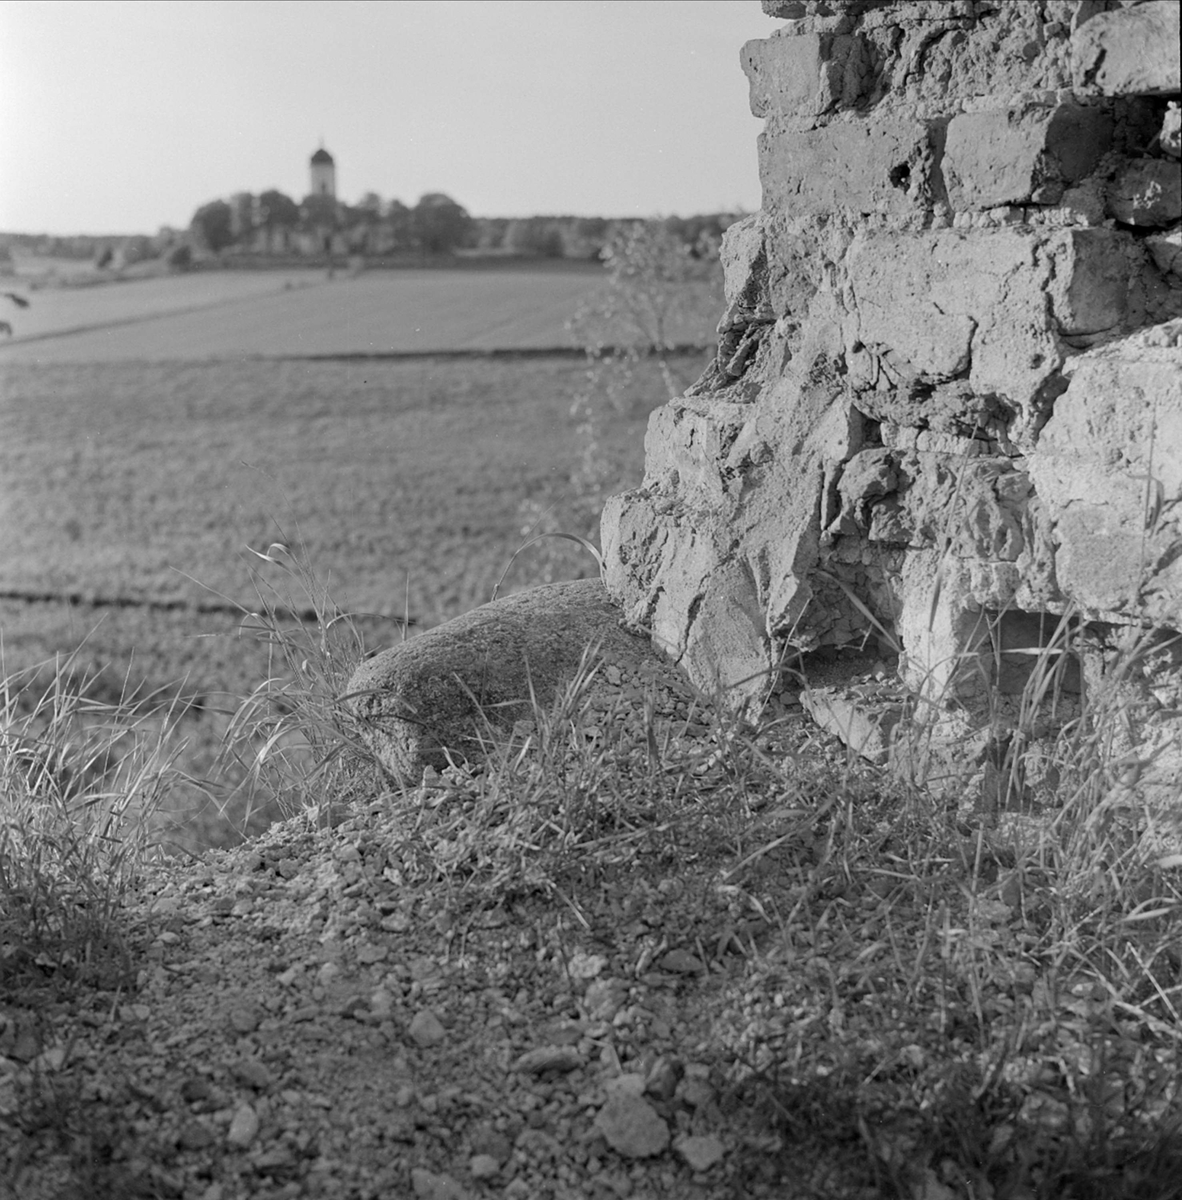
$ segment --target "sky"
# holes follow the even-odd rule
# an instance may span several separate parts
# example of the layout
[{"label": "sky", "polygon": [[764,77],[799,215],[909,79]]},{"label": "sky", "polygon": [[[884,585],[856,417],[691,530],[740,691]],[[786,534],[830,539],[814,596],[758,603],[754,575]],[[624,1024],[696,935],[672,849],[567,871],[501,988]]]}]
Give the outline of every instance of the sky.
[{"label": "sky", "polygon": [[412,204],[425,192],[444,192],[478,216],[565,214],[642,217],[759,208],[756,142],[762,123],[751,115],[739,57],[742,44],[778,28],[752,0],[8,0],[0,5],[0,231],[56,233],[154,233],[161,225],[186,226],[198,205],[237,192],[278,188],[299,200],[308,192],[308,159],[321,143],[335,156],[338,197],[352,204],[371,191]]}]

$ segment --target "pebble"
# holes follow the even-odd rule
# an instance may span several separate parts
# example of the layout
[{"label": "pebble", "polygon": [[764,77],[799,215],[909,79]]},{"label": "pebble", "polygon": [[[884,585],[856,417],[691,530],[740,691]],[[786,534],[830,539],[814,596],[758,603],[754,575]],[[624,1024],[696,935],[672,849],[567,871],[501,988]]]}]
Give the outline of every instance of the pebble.
[{"label": "pebble", "polygon": [[421,1168],[414,1168],[411,1173],[414,1195],[421,1200],[468,1200],[470,1194],[447,1175],[433,1173]]},{"label": "pebble", "polygon": [[657,964],[661,970],[681,974],[690,974],[703,972],[704,968],[702,961],[695,955],[683,949],[674,949],[669,951],[660,958]]},{"label": "pebble", "polygon": [[630,1158],[650,1157],[662,1152],[669,1144],[670,1136],[667,1124],[649,1104],[638,1096],[617,1092],[607,1102],[596,1117],[594,1125],[611,1147],[623,1156]]},{"label": "pebble", "polygon": [[245,1149],[251,1145],[258,1133],[260,1124],[259,1118],[254,1109],[248,1104],[243,1103],[235,1110],[226,1139],[228,1144],[236,1148]]},{"label": "pebble", "polygon": [[205,1124],[196,1120],[191,1120],[186,1122],[180,1130],[179,1143],[185,1150],[198,1150],[209,1146],[214,1140],[214,1135]]},{"label": "pebble", "polygon": [[431,1010],[425,1008],[419,1010],[415,1015],[409,1028],[410,1037],[422,1048],[427,1048],[437,1045],[447,1037],[447,1031],[437,1017]]},{"label": "pebble", "polygon": [[611,1021],[622,1006],[627,996],[627,988],[623,981],[613,978],[595,980],[588,987],[584,997],[584,1005],[588,1015],[593,1021]]},{"label": "pebble", "polygon": [[540,1074],[547,1071],[558,1071],[567,1072],[578,1069],[584,1065],[583,1057],[575,1046],[566,1045],[540,1047],[522,1054],[512,1065],[511,1071],[529,1074]]},{"label": "pebble", "polygon": [[638,1073],[626,1073],[607,1081],[604,1089],[609,1098],[616,1096],[627,1096],[639,1098],[645,1093],[645,1076]]},{"label": "pebble", "polygon": [[645,1092],[661,1100],[669,1100],[674,1096],[682,1071],[680,1063],[662,1054],[652,1065],[645,1082]]},{"label": "pebble", "polygon": [[500,1169],[500,1165],[495,1157],[487,1154],[474,1154],[470,1160],[469,1169],[473,1178],[480,1180],[488,1179],[497,1175]]},{"label": "pebble", "polygon": [[273,1080],[271,1073],[267,1066],[257,1059],[245,1059],[234,1067],[234,1075],[242,1082],[260,1091],[264,1090],[270,1087]]},{"label": "pebble", "polygon": [[675,1143],[675,1148],[690,1168],[697,1172],[704,1172],[721,1160],[725,1154],[725,1148],[721,1140],[711,1134],[702,1136],[684,1136]]},{"label": "pebble", "polygon": [[393,1007],[393,995],[384,988],[378,988],[370,995],[370,1010],[377,1019],[385,1019],[392,1015]]}]

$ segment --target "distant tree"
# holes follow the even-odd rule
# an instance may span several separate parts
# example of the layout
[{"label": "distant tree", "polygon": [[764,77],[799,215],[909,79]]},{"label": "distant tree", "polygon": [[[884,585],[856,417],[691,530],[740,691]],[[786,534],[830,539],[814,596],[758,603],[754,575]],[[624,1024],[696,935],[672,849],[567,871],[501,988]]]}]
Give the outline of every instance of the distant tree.
[{"label": "distant tree", "polygon": [[188,270],[192,265],[192,253],[191,248],[188,244],[182,243],[173,247],[166,255],[166,261],[169,267],[178,271]]},{"label": "distant tree", "polygon": [[564,257],[583,259],[599,259],[607,235],[608,221],[603,218],[573,218],[568,220],[562,231]]},{"label": "distant tree", "polygon": [[128,265],[154,257],[153,248],[150,239],[143,235],[134,235],[123,240],[118,249],[118,255],[123,265]]},{"label": "distant tree", "polygon": [[233,242],[230,205],[221,200],[216,200],[198,208],[191,221],[191,227],[209,249],[216,253]]},{"label": "distant tree", "polygon": [[337,226],[338,220],[338,203],[333,197],[322,194],[311,194],[306,196],[301,206],[302,213],[305,221],[310,226],[320,228]]},{"label": "distant tree", "polygon": [[412,228],[415,240],[420,248],[431,253],[448,253],[464,244],[472,224],[472,219],[464,208],[444,193],[430,193],[422,196],[412,212]]},{"label": "distant tree", "polygon": [[505,218],[474,217],[469,236],[469,243],[480,252],[494,252],[503,248],[505,233],[511,221]]},{"label": "distant tree", "polygon": [[385,205],[383,220],[388,225],[394,246],[399,250],[409,247],[413,244],[413,212],[406,204],[396,199],[392,199]]},{"label": "distant tree", "polygon": [[362,196],[356,207],[356,211],[363,214],[369,214],[375,219],[381,216],[383,209],[383,202],[381,197],[377,192],[369,191]]},{"label": "distant tree", "polygon": [[563,243],[561,229],[563,222],[561,218],[532,217],[511,220],[504,234],[503,248],[512,254],[558,258],[563,257]]},{"label": "distant tree", "polygon": [[292,198],[276,189],[270,189],[260,194],[258,199],[261,224],[268,228],[282,227],[291,228],[299,224],[299,207]]}]

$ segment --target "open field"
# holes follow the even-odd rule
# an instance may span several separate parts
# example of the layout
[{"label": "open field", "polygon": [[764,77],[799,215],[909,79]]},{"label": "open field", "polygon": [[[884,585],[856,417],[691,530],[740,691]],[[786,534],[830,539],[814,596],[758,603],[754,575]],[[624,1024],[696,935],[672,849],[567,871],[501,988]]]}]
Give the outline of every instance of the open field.
[{"label": "open field", "polygon": [[[127,689],[164,689],[185,697],[184,720],[191,744],[184,767],[199,778],[209,769],[230,710],[271,672],[266,647],[241,634],[242,614],[259,606],[258,589],[281,607],[307,609],[307,596],[272,593],[287,577],[251,554],[279,541],[296,545],[342,607],[357,614],[368,645],[379,648],[403,636],[403,616],[422,629],[486,601],[530,526],[589,532],[587,496],[571,506],[572,478],[589,443],[570,413],[574,397],[588,390],[588,364],[579,357],[492,358],[479,353],[571,345],[564,323],[603,285],[599,272],[510,270],[393,271],[330,279],[325,272],[223,272],[33,292],[31,308],[12,311],[17,337],[0,346],[0,637],[5,671],[21,670],[83,645],[72,669],[91,676],[90,692],[114,700]],[[644,361],[624,390],[602,404],[594,451],[615,487],[640,481],[646,415],[666,394],[658,366]],[[566,543],[546,543],[519,558],[504,589],[594,571],[591,557]],[[192,847],[236,839],[243,824],[209,815],[190,823],[199,789],[178,794],[179,841]],[[429,351],[476,351],[476,357],[350,360],[347,355]],[[687,384],[703,366],[705,355],[690,355],[674,365]],[[691,336],[708,342],[709,320]]]},{"label": "open field", "polygon": [[[570,481],[582,449],[569,406],[588,378],[579,358],[474,359],[366,362],[330,361],[0,363],[0,594],[0,626],[6,670],[22,669],[85,642],[78,668],[101,673],[94,687],[111,699],[125,686],[178,688],[193,700],[194,773],[207,768],[224,723],[213,716],[268,677],[266,650],[240,634],[241,612],[258,607],[257,587],[281,586],[285,578],[249,553],[281,540],[300,545],[340,606],[357,613],[369,644],[380,647],[400,638],[405,613],[422,629],[486,601],[529,526],[547,508],[551,525],[564,525]],[[621,487],[640,481],[646,413],[664,396],[657,364],[645,362],[625,402],[610,410],[600,452],[617,465]],[[522,555],[505,584],[506,591],[543,580],[554,555],[545,544]],[[565,543],[564,575],[595,572],[593,560]],[[700,356],[675,363],[688,380],[702,366]],[[196,841],[231,836],[205,823]],[[40,342],[55,350],[91,334]],[[299,609],[306,596],[270,597]]]},{"label": "open field", "polygon": [[[249,558],[242,549],[299,537],[344,604],[361,611],[402,612],[408,572],[412,614],[431,623],[487,594],[520,534],[519,504],[562,483],[575,463],[569,400],[585,369],[578,360],[479,362],[291,362],[13,367],[5,369],[0,418],[11,432],[0,451],[4,488],[0,511],[0,590],[48,591],[155,600],[210,600],[210,591],[244,603],[250,596]],[[640,420],[630,430],[639,450]]]},{"label": "open field", "polygon": [[[200,361],[285,356],[421,353],[429,351],[533,349],[576,346],[565,323],[603,284],[601,271],[576,263],[566,270],[395,270],[329,277],[326,271],[210,272],[76,288],[51,288],[29,293],[31,307],[5,313],[14,330],[13,338],[0,343],[0,364],[23,362]],[[720,301],[702,306],[702,315],[672,330],[674,341],[709,345]]]}]

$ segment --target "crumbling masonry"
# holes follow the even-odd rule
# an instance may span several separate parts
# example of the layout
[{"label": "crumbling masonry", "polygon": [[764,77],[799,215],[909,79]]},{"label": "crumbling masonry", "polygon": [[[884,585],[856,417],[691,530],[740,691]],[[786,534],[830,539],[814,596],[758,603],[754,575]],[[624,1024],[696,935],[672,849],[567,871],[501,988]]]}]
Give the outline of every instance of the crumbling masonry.
[{"label": "crumbling masonry", "polygon": [[[643,486],[609,501],[602,519],[609,591],[700,688],[748,711],[798,701],[865,755],[914,768],[915,727],[925,726],[944,766],[975,769],[976,794],[1038,774],[1033,735],[1064,726],[1104,686],[1128,688],[1126,743],[1162,787],[1179,794],[1182,654],[1172,637],[1182,626],[1182,195],[1178,2],[1172,0],[764,0],[779,29],[742,49],[754,113],[766,121],[759,143],[763,209],[729,230],[723,251],[727,298],[716,364],[690,392],[652,415]],[[1133,673],[1112,671],[1134,638],[1146,649]],[[1022,714],[1036,670],[1046,717]],[[1011,735],[1025,721],[1022,763]]]}]

